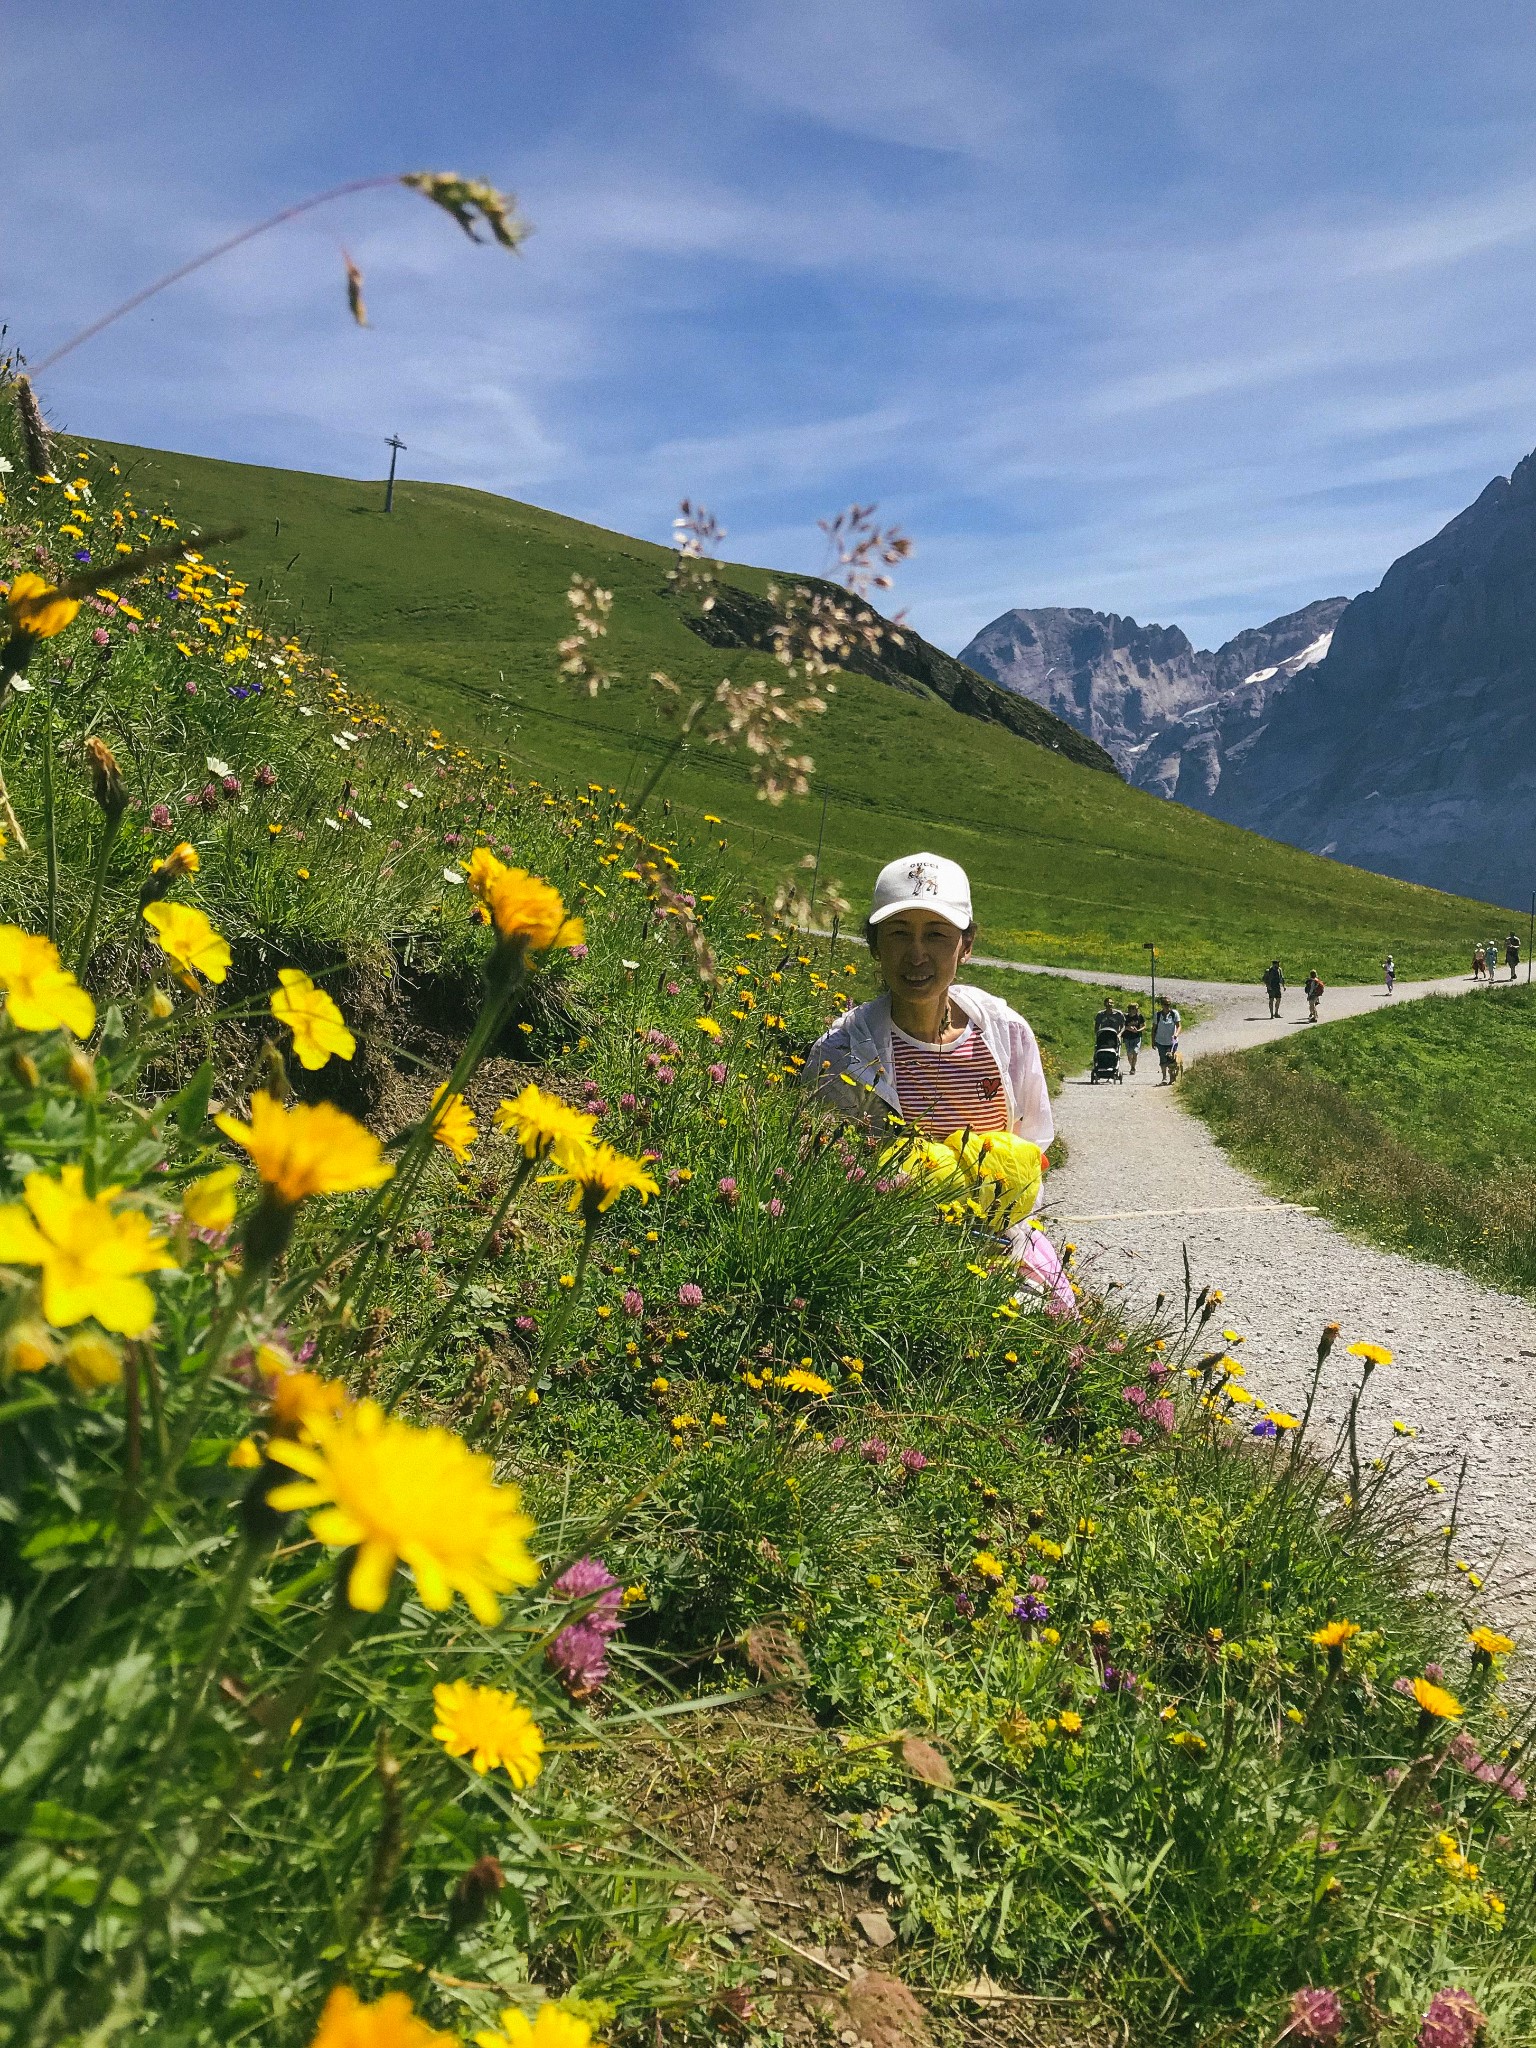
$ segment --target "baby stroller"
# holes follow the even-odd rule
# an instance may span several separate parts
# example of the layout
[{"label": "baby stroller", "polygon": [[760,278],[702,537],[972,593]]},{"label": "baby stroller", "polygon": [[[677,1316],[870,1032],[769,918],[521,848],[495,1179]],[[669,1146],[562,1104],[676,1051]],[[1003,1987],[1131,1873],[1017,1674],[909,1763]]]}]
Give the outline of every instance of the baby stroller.
[{"label": "baby stroller", "polygon": [[1120,1042],[1118,1028],[1111,1024],[1097,1026],[1095,1050],[1090,1078],[1095,1085],[1101,1080],[1121,1083],[1123,1079],[1120,1066]]}]

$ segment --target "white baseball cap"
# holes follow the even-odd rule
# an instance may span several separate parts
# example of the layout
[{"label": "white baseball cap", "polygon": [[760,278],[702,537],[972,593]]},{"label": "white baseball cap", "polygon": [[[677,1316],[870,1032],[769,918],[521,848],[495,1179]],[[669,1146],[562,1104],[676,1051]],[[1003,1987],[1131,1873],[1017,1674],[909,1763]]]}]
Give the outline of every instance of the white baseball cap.
[{"label": "white baseball cap", "polygon": [[953,861],[926,851],[892,860],[880,871],[875,884],[868,922],[875,926],[904,910],[917,909],[932,913],[965,931],[973,921],[970,881],[964,869]]}]

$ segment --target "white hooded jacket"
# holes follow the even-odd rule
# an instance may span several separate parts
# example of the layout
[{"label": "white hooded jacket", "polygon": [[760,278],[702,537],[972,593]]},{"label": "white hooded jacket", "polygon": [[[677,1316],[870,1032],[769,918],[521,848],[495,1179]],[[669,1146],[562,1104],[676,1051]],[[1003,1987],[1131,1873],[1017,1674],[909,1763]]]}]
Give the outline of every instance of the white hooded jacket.
[{"label": "white hooded jacket", "polygon": [[[889,994],[884,994],[846,1013],[812,1048],[804,1070],[806,1082],[817,1095],[863,1123],[873,1121],[871,1093],[894,1114],[901,1114],[894,1078]],[[975,1025],[996,1062],[1004,1088],[1010,1132],[1045,1148],[1054,1136],[1054,1121],[1037,1042],[1028,1022],[1000,998],[980,988],[956,982],[949,991],[951,1000]]]}]

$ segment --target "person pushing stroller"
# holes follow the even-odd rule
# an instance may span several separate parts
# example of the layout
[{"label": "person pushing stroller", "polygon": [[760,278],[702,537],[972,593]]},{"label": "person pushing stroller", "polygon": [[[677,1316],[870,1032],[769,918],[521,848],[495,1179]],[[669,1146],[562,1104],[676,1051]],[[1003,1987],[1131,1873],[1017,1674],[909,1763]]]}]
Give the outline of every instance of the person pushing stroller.
[{"label": "person pushing stroller", "polygon": [[1121,1082],[1120,1059],[1121,1039],[1125,1024],[1125,1013],[1118,1008],[1112,997],[1108,997],[1094,1019],[1095,1045],[1090,1081],[1095,1084],[1101,1080]]}]

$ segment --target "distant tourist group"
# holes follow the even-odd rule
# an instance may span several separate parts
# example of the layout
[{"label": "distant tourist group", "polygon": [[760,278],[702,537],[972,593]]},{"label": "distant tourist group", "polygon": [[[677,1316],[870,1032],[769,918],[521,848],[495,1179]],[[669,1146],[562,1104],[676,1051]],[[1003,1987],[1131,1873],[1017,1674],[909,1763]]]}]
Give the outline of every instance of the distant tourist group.
[{"label": "distant tourist group", "polygon": [[[1095,1055],[1089,1079],[1121,1081],[1120,1062],[1122,1051],[1131,1075],[1135,1075],[1142,1044],[1148,1032],[1148,1021],[1135,997],[1123,1012],[1113,997],[1108,997],[1094,1019]],[[1166,995],[1157,1001],[1150,1026],[1152,1044],[1159,1057],[1161,1085],[1170,1085],[1183,1069],[1180,1048],[1181,1014]]]},{"label": "distant tourist group", "polygon": [[[1480,944],[1475,947],[1473,957],[1473,981],[1487,980],[1490,984],[1495,981],[1501,948],[1496,940]],[[1510,931],[1503,944],[1503,960],[1508,969],[1509,981],[1515,981],[1520,960],[1520,940],[1516,933]]]}]

